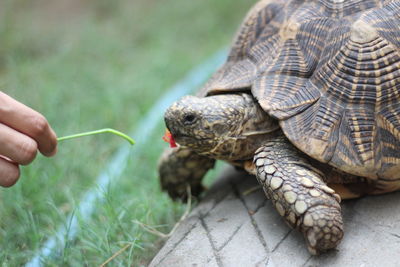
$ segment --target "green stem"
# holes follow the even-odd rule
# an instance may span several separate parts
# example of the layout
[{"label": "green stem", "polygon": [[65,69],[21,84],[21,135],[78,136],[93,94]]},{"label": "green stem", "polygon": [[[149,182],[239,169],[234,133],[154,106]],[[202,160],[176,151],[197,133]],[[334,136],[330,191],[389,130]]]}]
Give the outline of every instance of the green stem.
[{"label": "green stem", "polygon": [[119,131],[109,128],[104,128],[106,129],[101,129],[93,131],[85,132],[66,136],[57,138],[58,141],[60,141],[77,138],[80,137],[88,136],[97,134],[106,133],[111,133],[119,136],[123,138],[128,141],[132,146],[133,144],[134,146],[135,142],[132,138],[125,134]]}]

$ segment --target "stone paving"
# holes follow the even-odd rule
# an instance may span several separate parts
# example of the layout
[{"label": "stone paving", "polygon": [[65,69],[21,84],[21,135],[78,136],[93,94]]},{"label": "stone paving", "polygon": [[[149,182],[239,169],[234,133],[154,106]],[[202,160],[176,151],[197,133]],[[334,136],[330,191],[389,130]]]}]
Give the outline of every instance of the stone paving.
[{"label": "stone paving", "polygon": [[311,256],[307,250],[302,235],[287,226],[264,195],[261,188],[255,189],[258,185],[255,178],[228,168],[207,193],[200,203],[190,214],[151,262],[150,267],[161,266],[264,266],[270,267],[291,266],[400,266],[400,192],[378,196],[369,196],[357,200],[343,201],[342,205],[345,227],[345,235],[343,241],[336,250],[320,256]]}]

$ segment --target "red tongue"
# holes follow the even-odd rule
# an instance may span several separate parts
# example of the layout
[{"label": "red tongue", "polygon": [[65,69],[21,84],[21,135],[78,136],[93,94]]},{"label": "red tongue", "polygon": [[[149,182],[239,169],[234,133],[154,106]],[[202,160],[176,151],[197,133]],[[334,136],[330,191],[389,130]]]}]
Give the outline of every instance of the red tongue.
[{"label": "red tongue", "polygon": [[167,128],[166,131],[163,137],[163,140],[168,143],[169,143],[171,148],[177,147],[176,143],[171,133]]}]

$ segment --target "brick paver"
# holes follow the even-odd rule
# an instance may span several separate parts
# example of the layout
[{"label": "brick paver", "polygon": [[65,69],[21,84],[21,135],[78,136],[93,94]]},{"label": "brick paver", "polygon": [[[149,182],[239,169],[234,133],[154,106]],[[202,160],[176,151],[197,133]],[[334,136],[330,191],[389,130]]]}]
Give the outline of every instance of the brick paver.
[{"label": "brick paver", "polygon": [[400,266],[400,192],[378,196],[365,197],[361,199],[341,202],[345,226],[345,236],[338,249],[320,256],[312,256],[308,253],[302,236],[296,231],[289,228],[278,214],[264,195],[261,189],[254,189],[258,184],[254,177],[240,173],[228,168],[221,177],[208,192],[198,206],[194,208],[189,217],[185,220],[152,261],[150,266],[258,266],[379,266]]}]

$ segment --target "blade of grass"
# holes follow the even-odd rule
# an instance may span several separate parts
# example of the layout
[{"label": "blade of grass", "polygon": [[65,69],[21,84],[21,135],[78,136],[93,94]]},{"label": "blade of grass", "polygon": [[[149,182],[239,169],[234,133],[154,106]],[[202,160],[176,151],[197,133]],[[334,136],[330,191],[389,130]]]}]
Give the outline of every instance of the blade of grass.
[{"label": "blade of grass", "polygon": [[105,266],[118,256],[122,253],[127,249],[132,246],[132,243],[129,243],[114,254],[108,259],[103,263],[99,266],[102,267],[104,267]]},{"label": "blade of grass", "polygon": [[62,141],[76,138],[93,135],[98,134],[107,133],[111,133],[119,136],[123,138],[128,141],[132,146],[133,144],[134,146],[135,142],[132,138],[125,134],[121,132],[114,129],[108,128],[103,128],[105,129],[100,129],[98,130],[85,132],[72,135],[65,136],[57,138],[58,141]]}]

